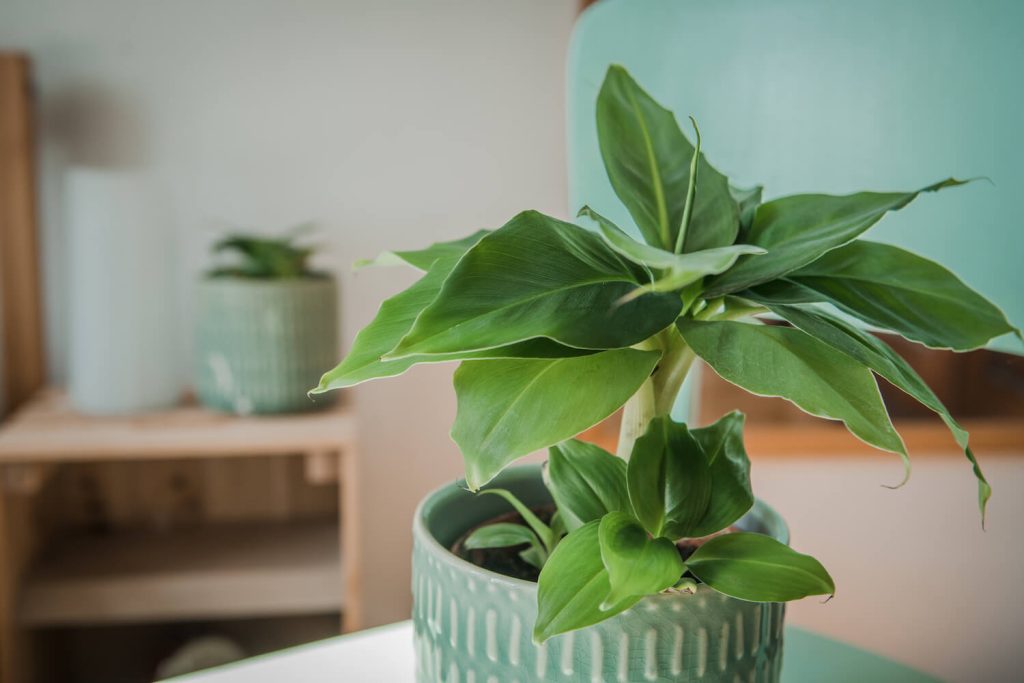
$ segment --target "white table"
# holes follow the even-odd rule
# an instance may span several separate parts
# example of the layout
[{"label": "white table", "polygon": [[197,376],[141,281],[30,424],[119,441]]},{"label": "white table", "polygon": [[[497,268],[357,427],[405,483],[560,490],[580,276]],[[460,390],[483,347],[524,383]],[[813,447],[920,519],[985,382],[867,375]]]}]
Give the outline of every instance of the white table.
[{"label": "white table", "polygon": [[[407,621],[318,642],[228,665],[200,673],[173,679],[174,683],[414,683],[414,660],[411,622]],[[862,683],[866,681],[883,681],[887,683],[934,683],[935,679],[873,654],[794,627],[787,627],[782,683],[820,682],[827,679],[830,683]]]}]

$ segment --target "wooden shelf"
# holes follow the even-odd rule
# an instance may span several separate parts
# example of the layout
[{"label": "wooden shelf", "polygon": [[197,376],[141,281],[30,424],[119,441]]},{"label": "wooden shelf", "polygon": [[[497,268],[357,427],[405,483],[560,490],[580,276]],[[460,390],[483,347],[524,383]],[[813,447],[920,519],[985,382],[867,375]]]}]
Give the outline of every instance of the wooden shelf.
[{"label": "wooden shelf", "polygon": [[242,417],[208,411],[196,405],[188,405],[168,410],[130,416],[105,417],[84,415],[72,409],[65,394],[59,390],[47,389],[36,395],[0,426],[0,463],[30,463],[227,456],[248,456],[261,454],[316,453],[336,450],[355,442],[355,421],[351,409],[343,405],[311,413]]},{"label": "wooden shelf", "polygon": [[334,523],[302,523],[223,524],[169,532],[122,532],[92,536],[77,536],[57,544],[42,556],[22,587],[18,616],[23,625],[36,627],[65,625],[193,620],[337,612],[343,608],[338,586],[342,586],[338,528]]}]

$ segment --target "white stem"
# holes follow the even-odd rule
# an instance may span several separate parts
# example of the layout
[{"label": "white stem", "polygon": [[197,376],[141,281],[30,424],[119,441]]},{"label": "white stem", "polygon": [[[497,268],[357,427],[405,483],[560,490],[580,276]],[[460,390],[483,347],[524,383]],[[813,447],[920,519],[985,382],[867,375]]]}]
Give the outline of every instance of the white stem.
[{"label": "white stem", "polygon": [[636,439],[643,435],[649,423],[655,416],[655,400],[653,380],[649,377],[634,395],[625,403],[620,429],[617,455],[622,458],[628,460],[631,454]]}]

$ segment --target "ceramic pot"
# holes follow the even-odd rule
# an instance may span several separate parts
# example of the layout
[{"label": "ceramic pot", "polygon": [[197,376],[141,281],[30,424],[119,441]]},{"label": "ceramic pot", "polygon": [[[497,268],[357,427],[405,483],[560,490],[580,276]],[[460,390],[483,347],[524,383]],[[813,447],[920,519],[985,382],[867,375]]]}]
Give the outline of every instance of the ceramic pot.
[{"label": "ceramic pot", "polygon": [[307,397],[307,391],[316,385],[321,375],[336,363],[338,355],[337,288],[334,280],[326,277],[279,280],[258,280],[228,277],[206,278],[200,285],[196,358],[197,366],[196,389],[201,402],[208,407],[240,414],[294,412],[314,409],[330,403],[330,395]]},{"label": "ceramic pot", "polygon": [[[421,503],[415,515],[413,563],[414,627],[418,683],[645,682],[777,682],[782,664],[783,603],[750,603],[726,597],[700,584],[695,594],[662,594],[645,598],[632,608],[598,625],[555,637],[537,647],[530,636],[536,616],[537,584],[482,569],[449,552],[451,545],[469,529],[508,511],[508,504],[495,496],[475,496],[452,484],[436,490]],[[492,484],[510,490],[531,507],[551,503],[538,466],[523,466],[506,469]],[[760,500],[736,526],[769,535],[788,543],[788,529],[779,515]]]}]

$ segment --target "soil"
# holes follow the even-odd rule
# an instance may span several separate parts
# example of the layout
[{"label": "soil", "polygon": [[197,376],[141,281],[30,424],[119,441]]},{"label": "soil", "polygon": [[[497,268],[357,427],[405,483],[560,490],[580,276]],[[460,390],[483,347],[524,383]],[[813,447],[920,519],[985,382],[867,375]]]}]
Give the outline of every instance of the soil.
[{"label": "soil", "polygon": [[[464,541],[475,531],[481,527],[496,523],[526,524],[523,519],[517,512],[510,512],[473,527],[456,541],[450,549],[453,554],[478,566],[511,577],[536,582],[540,571],[520,558],[518,554],[528,547],[528,544],[501,548],[479,549],[468,550],[463,547]],[[551,518],[556,508],[552,505],[539,508],[533,508],[533,512],[547,525]]]},{"label": "soil", "polygon": [[[460,537],[450,549],[453,554],[478,566],[511,577],[536,582],[540,571],[520,558],[518,554],[529,546],[526,544],[512,547],[468,550],[463,547],[465,539],[481,527],[496,523],[505,523],[526,524],[523,519],[517,512],[510,512],[494,518],[473,527]],[[703,543],[719,535],[739,531],[739,527],[731,526],[726,529],[705,537],[681,539],[675,543],[680,556],[685,562]],[[554,505],[538,508],[533,508],[533,512],[545,523],[549,523],[555,509]]]}]

